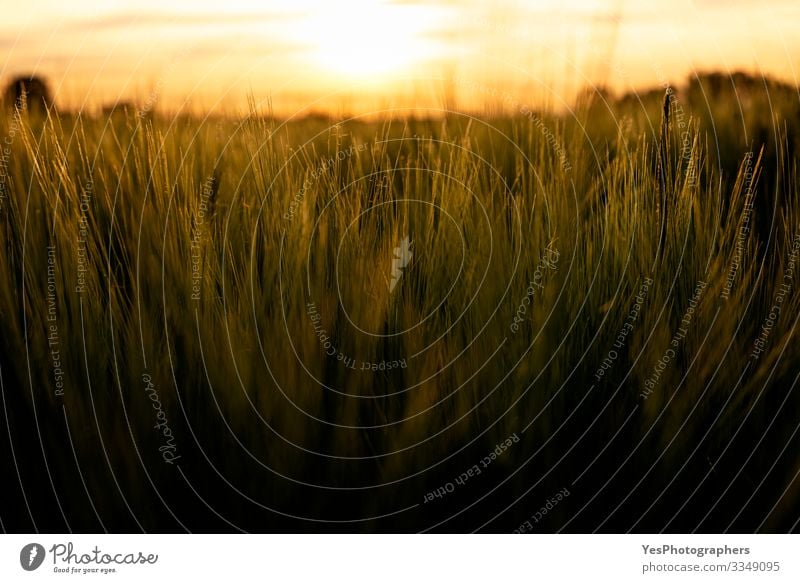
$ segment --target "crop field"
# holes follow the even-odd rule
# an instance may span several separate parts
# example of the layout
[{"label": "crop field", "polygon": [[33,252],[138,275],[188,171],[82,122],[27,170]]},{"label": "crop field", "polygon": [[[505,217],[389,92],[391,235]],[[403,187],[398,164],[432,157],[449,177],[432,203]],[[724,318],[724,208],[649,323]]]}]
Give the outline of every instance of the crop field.
[{"label": "crop field", "polygon": [[800,189],[797,182],[800,109],[797,88],[740,75],[728,80],[709,75],[639,95],[584,94],[568,113],[510,104],[484,113],[432,110],[423,115],[388,111],[378,118],[278,117],[256,99],[241,117],[170,115],[121,109],[101,115],[5,108],[0,119],[0,365],[4,485],[3,527],[11,531],[199,531],[782,532],[796,530],[800,519],[799,345],[796,330],[800,309]]}]

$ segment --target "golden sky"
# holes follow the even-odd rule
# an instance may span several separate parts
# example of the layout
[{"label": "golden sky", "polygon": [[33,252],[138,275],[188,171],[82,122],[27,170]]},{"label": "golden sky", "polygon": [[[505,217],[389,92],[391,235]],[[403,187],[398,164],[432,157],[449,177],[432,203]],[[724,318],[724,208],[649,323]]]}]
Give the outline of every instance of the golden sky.
[{"label": "golden sky", "polygon": [[0,83],[16,74],[33,72],[49,79],[60,107],[96,107],[123,99],[170,109],[184,107],[230,111],[243,110],[250,92],[259,100],[270,98],[276,110],[287,113],[327,110],[358,111],[394,107],[439,107],[446,103],[475,107],[497,95],[514,95],[516,100],[545,101],[554,106],[570,100],[576,89],[593,83],[606,84],[618,91],[683,80],[693,71],[741,69],[773,75],[796,83],[800,40],[800,2],[793,0],[435,0],[420,2],[412,0],[196,0],[180,3],[173,0],[32,0],[3,7],[0,22]]}]

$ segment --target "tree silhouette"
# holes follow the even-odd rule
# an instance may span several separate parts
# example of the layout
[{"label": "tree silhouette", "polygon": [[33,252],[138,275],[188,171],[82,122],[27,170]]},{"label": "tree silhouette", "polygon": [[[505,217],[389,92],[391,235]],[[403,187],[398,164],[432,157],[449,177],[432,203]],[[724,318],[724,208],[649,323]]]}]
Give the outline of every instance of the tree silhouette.
[{"label": "tree silhouette", "polygon": [[6,106],[11,107],[16,107],[20,109],[27,109],[31,112],[45,113],[51,107],[52,103],[50,92],[46,82],[41,78],[34,76],[21,76],[13,79],[6,88],[4,99]]}]

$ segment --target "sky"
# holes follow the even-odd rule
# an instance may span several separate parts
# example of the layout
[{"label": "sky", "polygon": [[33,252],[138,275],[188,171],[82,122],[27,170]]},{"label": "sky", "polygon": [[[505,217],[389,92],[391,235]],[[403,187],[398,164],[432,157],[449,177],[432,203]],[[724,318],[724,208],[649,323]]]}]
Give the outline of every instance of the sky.
[{"label": "sky", "polygon": [[0,9],[0,84],[16,75],[33,73],[48,78],[60,108],[97,108],[124,100],[147,108],[235,111],[245,108],[250,95],[281,113],[298,114],[326,111],[358,112],[400,107],[481,107],[491,101],[566,106],[579,89],[598,84],[619,92],[684,81],[693,72],[715,70],[760,72],[797,84],[800,52],[800,3],[796,0],[346,0],[194,0],[188,3],[171,0],[31,0],[24,2],[0,0],[8,6]]}]

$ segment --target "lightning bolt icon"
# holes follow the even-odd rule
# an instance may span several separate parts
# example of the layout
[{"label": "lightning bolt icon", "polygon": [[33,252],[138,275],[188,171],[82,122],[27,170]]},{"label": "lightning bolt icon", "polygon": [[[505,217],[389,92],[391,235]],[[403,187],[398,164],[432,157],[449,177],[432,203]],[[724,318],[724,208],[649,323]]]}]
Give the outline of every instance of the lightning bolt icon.
[{"label": "lightning bolt icon", "polygon": [[403,270],[410,262],[413,256],[412,248],[413,242],[410,241],[408,236],[405,236],[402,240],[400,245],[394,249],[394,256],[392,266],[390,286],[390,293],[392,292],[402,276]]}]

